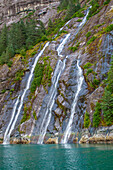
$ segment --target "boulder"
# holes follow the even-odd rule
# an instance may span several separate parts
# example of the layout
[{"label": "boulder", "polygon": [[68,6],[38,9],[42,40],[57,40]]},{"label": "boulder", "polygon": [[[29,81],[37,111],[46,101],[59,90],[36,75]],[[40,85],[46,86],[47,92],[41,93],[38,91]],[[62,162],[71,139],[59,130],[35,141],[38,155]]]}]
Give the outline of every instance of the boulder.
[{"label": "boulder", "polygon": [[58,144],[58,137],[54,138],[50,138],[44,143],[47,144]]},{"label": "boulder", "polygon": [[75,143],[75,145],[78,141],[78,137],[77,137],[73,139],[73,143]]},{"label": "boulder", "polygon": [[18,138],[11,138],[10,143],[11,144],[29,144],[30,143],[30,139],[26,137],[22,137]]},{"label": "boulder", "polygon": [[82,136],[79,142],[79,144],[86,143],[88,143],[88,139],[89,139],[87,135],[83,136]]}]

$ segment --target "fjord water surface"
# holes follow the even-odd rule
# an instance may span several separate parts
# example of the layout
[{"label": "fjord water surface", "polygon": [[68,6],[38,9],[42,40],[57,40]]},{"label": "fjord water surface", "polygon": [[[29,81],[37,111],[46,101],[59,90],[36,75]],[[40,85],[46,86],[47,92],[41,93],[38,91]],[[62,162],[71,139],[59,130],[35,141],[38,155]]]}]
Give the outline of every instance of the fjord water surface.
[{"label": "fjord water surface", "polygon": [[99,170],[112,170],[113,168],[113,145],[81,145],[75,144],[77,145],[71,144],[67,144],[63,145],[0,145],[0,170],[28,170],[26,169],[33,170],[92,170],[90,169]]}]

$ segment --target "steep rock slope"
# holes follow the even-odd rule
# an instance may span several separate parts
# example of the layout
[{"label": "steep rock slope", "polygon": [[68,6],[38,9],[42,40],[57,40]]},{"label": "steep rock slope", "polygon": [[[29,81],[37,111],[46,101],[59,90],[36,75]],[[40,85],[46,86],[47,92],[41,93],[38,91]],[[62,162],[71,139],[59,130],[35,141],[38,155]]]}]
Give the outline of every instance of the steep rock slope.
[{"label": "steep rock slope", "polygon": [[[84,127],[84,115],[86,111],[90,114],[91,123],[96,102],[101,99],[104,91],[104,84],[103,80],[105,79],[110,66],[110,62],[113,51],[113,32],[106,33],[105,29],[108,25],[112,24],[113,16],[112,7],[113,3],[112,1],[107,5],[102,7],[99,13],[91,17],[79,31],[76,35],[76,31],[79,25],[78,18],[71,19],[69,23],[63,28],[71,34],[64,46],[64,47],[61,53],[62,57],[60,58],[58,54],[57,49],[61,43],[62,43],[66,36],[65,34],[61,34],[61,36],[52,41],[49,45],[45,50],[43,54],[37,62],[43,64],[45,60],[47,65],[48,65],[52,68],[51,77],[52,77],[57,66],[59,58],[63,61],[63,59],[67,56],[65,68],[63,72],[60,77],[57,88],[57,93],[54,104],[51,111],[51,119],[47,128],[46,135],[44,141],[51,137],[57,136],[60,142],[63,134],[68,124],[70,116],[72,106],[78,86],[77,82],[78,70],[77,61],[80,60],[79,64],[82,69],[82,73],[84,76],[84,78],[75,109],[71,130],[71,135],[68,141],[72,141],[79,132],[81,132]],[[29,92],[24,99],[24,107],[21,111],[12,134],[14,136],[26,135],[31,136],[31,141],[37,143],[40,134],[39,131],[42,121],[41,114],[46,107],[49,99],[47,98],[50,89],[49,80],[43,79],[42,84],[38,87],[33,95]],[[17,97],[20,94],[22,94],[22,90],[25,88],[27,79],[29,75],[29,71],[36,56],[29,59],[29,68],[27,64],[26,65],[25,74],[21,81],[13,84],[11,84],[10,78],[14,78],[16,71],[25,68],[21,58],[16,58],[15,56],[15,61],[18,60],[12,67],[10,71],[7,65],[1,66],[1,88],[5,87],[6,91],[4,94],[1,94],[1,108],[0,119],[1,137],[3,136],[10,120],[13,107]],[[26,112],[29,116],[28,120],[24,122],[21,121],[22,117]],[[91,37],[96,37],[92,42],[88,43]],[[87,38],[86,34],[90,31],[90,35]],[[40,50],[40,46],[35,48]],[[88,67],[86,67],[87,63],[90,63]],[[72,47],[75,47],[74,53]],[[6,79],[9,75],[10,79]],[[47,67],[44,68],[46,71]],[[46,59],[44,58],[50,56]],[[10,92],[7,90],[10,89]],[[95,129],[91,129],[92,131]]]}]

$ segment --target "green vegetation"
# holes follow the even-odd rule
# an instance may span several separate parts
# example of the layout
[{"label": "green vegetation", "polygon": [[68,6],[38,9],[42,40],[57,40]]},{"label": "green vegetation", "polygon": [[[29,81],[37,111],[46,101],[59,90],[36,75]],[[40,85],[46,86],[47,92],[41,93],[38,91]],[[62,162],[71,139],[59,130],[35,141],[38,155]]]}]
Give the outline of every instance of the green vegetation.
[{"label": "green vegetation", "polygon": [[106,27],[104,31],[107,33],[113,30],[113,24],[110,24],[110,25]]},{"label": "green vegetation", "polygon": [[102,100],[102,108],[105,122],[107,125],[111,125],[113,122],[113,56],[112,58],[111,65],[110,69],[108,73],[107,86],[105,89],[105,90]]},{"label": "green vegetation", "polygon": [[21,124],[26,121],[30,119],[30,115],[28,113],[28,109],[25,104],[24,109],[24,114],[21,120]]},{"label": "green vegetation", "polygon": [[89,38],[91,36],[91,32],[89,32],[91,31],[87,32],[86,36],[85,34],[86,38]]},{"label": "green vegetation", "polygon": [[78,18],[77,22],[81,22],[83,20],[79,19]]},{"label": "green vegetation", "polygon": [[101,104],[98,102],[97,101],[95,108],[95,112],[93,114],[93,127],[96,127],[96,129],[99,125],[101,121]]},{"label": "green vegetation", "polygon": [[78,50],[80,42],[78,42],[75,47],[69,47],[69,51],[70,50],[74,52],[77,50]]},{"label": "green vegetation", "polygon": [[91,44],[94,40],[95,42],[95,39],[98,37],[95,36],[92,36],[87,43],[87,45]]},{"label": "green vegetation", "polygon": [[89,62],[87,63],[82,67],[85,69],[91,68],[90,67],[94,64],[92,64]]},{"label": "green vegetation", "polygon": [[104,3],[104,5],[110,4],[108,3],[112,0],[106,0]]},{"label": "green vegetation", "polygon": [[85,128],[89,128],[90,124],[91,124],[90,117],[88,112],[86,112],[84,118],[84,126]]},{"label": "green vegetation", "polygon": [[14,81],[18,81],[22,80],[22,78],[24,75],[24,70],[18,70],[20,71],[16,72]]},{"label": "green vegetation", "polygon": [[60,3],[59,7],[57,8],[60,10],[66,9],[67,10],[65,18],[65,21],[69,20],[73,15],[75,13],[80,9],[80,5],[79,0],[61,0]]},{"label": "green vegetation", "polygon": [[[0,38],[0,65],[7,64],[10,66],[11,66],[10,60],[16,53],[20,53],[23,56],[27,55],[26,54],[26,50],[30,47],[43,40],[44,41],[48,39],[43,36],[47,33],[46,32],[43,24],[41,21],[36,21],[32,19],[30,20],[26,20],[26,22],[21,21],[17,23],[13,23],[9,30],[6,26],[5,24],[2,30],[1,29]],[[40,25],[37,29],[37,22]]]},{"label": "green vegetation", "polygon": [[93,69],[91,68],[90,67],[87,71],[86,75],[88,75],[93,72]]},{"label": "green vegetation", "polygon": [[33,112],[33,116],[36,121],[37,119],[36,112],[34,110]]},{"label": "green vegetation", "polygon": [[38,62],[35,68],[34,74],[34,78],[32,82],[31,87],[30,89],[32,93],[35,92],[37,85],[39,87],[41,83],[43,76],[44,67],[43,64],[39,63]]},{"label": "green vegetation", "polygon": [[32,93],[34,93],[36,89],[36,87],[38,87],[42,84],[47,92],[46,88],[47,84],[49,87],[51,84],[51,77],[52,69],[50,65],[50,63],[49,56],[45,57],[44,56],[43,60],[43,64],[39,62],[43,59],[41,59],[40,60],[37,64],[35,68],[34,74],[34,78],[31,84],[31,88],[30,89]]}]

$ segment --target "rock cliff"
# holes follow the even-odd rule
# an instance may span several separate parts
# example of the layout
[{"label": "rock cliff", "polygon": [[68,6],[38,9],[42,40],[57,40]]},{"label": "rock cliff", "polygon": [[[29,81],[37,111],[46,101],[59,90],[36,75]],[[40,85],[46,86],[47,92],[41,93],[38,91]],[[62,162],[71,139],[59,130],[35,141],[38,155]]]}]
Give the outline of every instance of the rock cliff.
[{"label": "rock cliff", "polygon": [[[51,112],[51,117],[48,125],[46,129],[46,134],[44,137],[44,143],[60,143],[64,132],[68,124],[70,116],[72,106],[78,86],[77,78],[78,74],[78,70],[77,61],[80,60],[80,68],[82,69],[82,73],[84,77],[81,89],[79,93],[72,124],[71,129],[71,134],[68,142],[72,142],[76,137],[77,141],[82,136],[80,143],[98,143],[98,141],[104,141],[109,144],[110,139],[113,140],[112,137],[110,138],[105,135],[102,139],[95,139],[94,133],[96,133],[95,128],[90,127],[87,135],[84,129],[84,115],[86,111],[90,114],[91,125],[95,106],[98,101],[102,98],[104,90],[104,79],[106,79],[110,66],[111,57],[113,53],[113,31],[107,32],[109,33],[103,32],[108,25],[113,24],[113,0],[108,5],[102,6],[101,10],[96,14],[89,19],[80,29],[76,34],[76,31],[80,25],[79,17],[72,18],[69,23],[64,25],[63,29],[70,34],[70,35],[61,53],[63,55],[59,57],[57,50],[59,46],[63,41],[67,35],[63,33],[52,41],[50,43],[41,56],[38,62],[44,64],[44,57],[49,55],[47,62],[50,66],[52,70],[51,77],[54,75],[58,62],[59,58],[62,62],[67,55],[66,61],[65,68],[60,77],[58,83],[57,88],[57,92],[54,103],[52,107],[48,112]],[[2,139],[11,118],[12,114],[13,107],[19,95],[21,96],[24,89],[27,81],[34,61],[36,57],[39,53],[42,48],[41,42],[38,46],[35,46],[37,53],[36,55],[32,57],[28,55],[28,63],[24,64],[21,56],[15,56],[13,59],[13,64],[10,69],[6,64],[0,67],[1,74],[0,75],[0,138]],[[11,137],[19,137],[17,141],[13,138],[11,139],[11,143],[22,143],[20,136],[29,136],[32,143],[37,143],[40,133],[39,129],[41,129],[42,123],[47,110],[48,102],[51,97],[50,92],[51,88],[45,78],[44,81],[36,90],[34,94],[30,94],[30,90],[29,89],[24,98],[23,105],[15,126],[11,134]],[[24,1],[15,1],[8,3],[6,7],[4,0],[2,1],[0,10],[6,11],[2,13],[3,22],[7,15],[16,15],[21,11],[25,11],[27,9],[37,10],[40,3],[47,5],[50,1]],[[15,74],[20,70],[24,70],[24,73],[22,77],[19,81],[15,81]],[[58,17],[57,11],[54,5],[50,7],[53,12],[52,18]],[[25,112],[29,115],[29,119],[24,122],[20,122]],[[48,10],[45,15],[40,17],[43,21],[50,16],[50,11]],[[97,38],[89,44],[88,43],[92,35]],[[90,33],[89,37],[85,36],[89,31]],[[29,143],[25,138],[23,143]],[[60,11],[59,17],[64,15]],[[76,47],[76,50],[72,51],[74,50],[70,47]],[[84,15],[86,15],[87,10],[84,10]],[[90,66],[86,67],[87,63],[90,63]],[[106,126],[106,131],[110,128]],[[45,25],[47,26],[47,21],[45,21]],[[51,78],[51,82],[55,80]],[[85,1],[81,2],[85,4]],[[97,134],[100,132],[99,129]],[[88,138],[92,135],[93,137]]]}]

